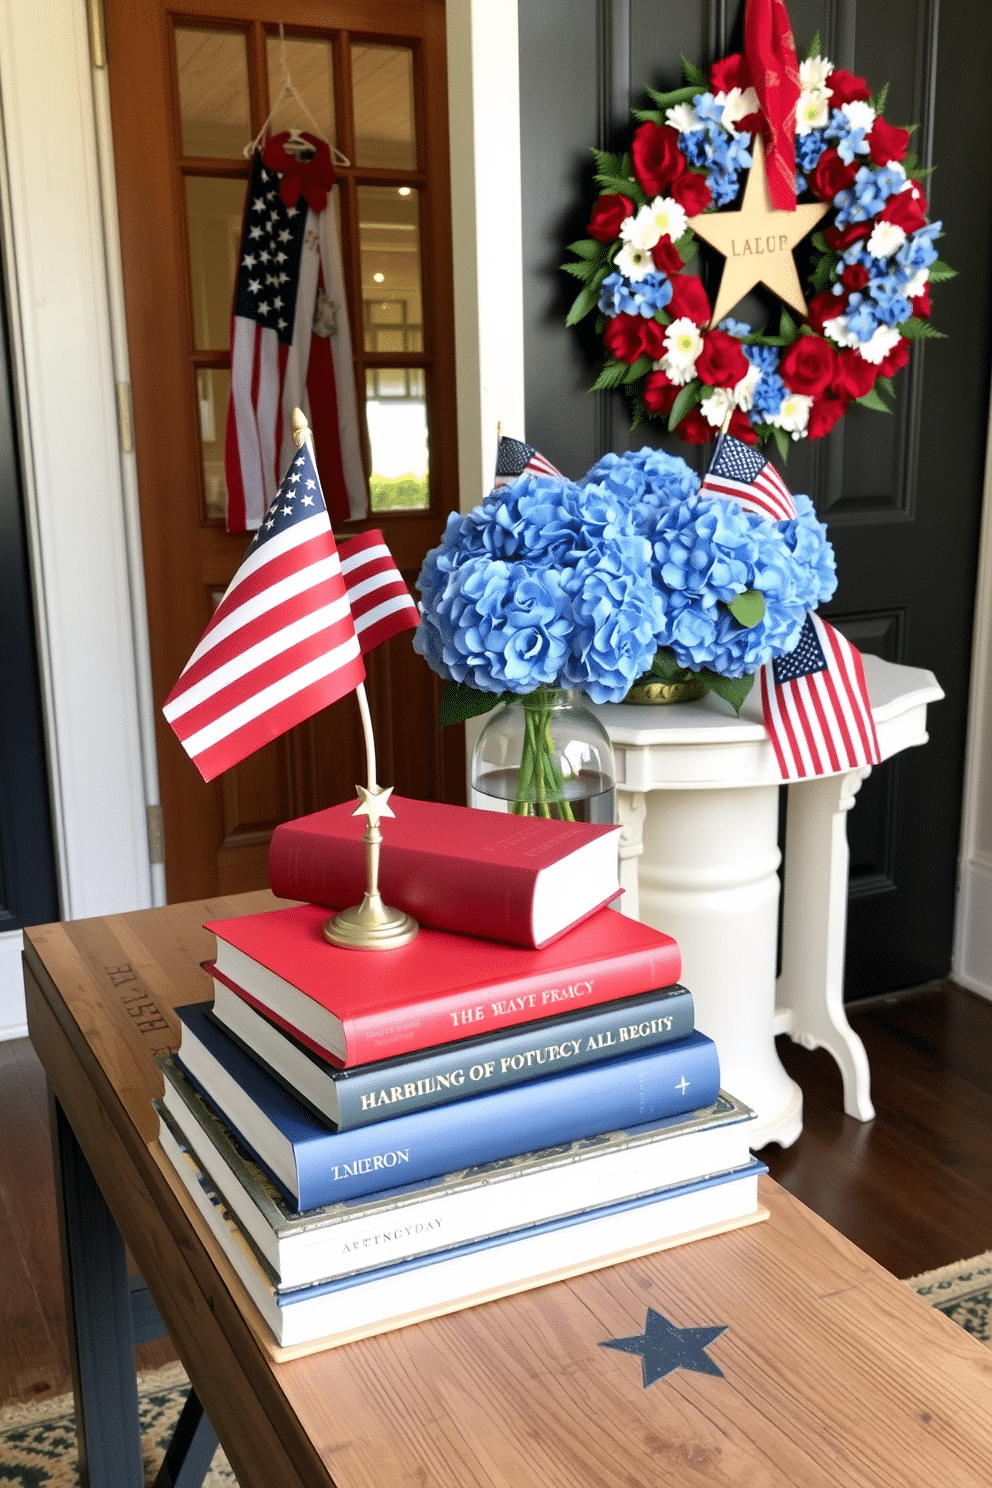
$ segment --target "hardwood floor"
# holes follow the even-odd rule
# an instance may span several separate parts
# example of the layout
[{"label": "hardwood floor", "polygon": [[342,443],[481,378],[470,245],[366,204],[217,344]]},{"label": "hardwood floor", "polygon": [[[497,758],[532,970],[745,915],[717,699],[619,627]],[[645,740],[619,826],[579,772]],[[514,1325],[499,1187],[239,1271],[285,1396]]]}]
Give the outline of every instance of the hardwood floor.
[{"label": "hardwood floor", "polygon": [[[780,1041],[782,1060],[804,1091],[804,1132],[791,1149],[767,1148],[761,1155],[778,1181],[898,1276],[907,1276],[992,1248],[992,1004],[945,982],[913,992],[857,1005],[849,1017],[868,1048],[877,1118],[866,1125],[842,1115],[840,1075],[829,1056]],[[30,1045],[24,1040],[0,1045],[0,1403],[59,1394],[70,1387],[44,1079]],[[139,1348],[138,1367],[154,1367],[172,1357],[167,1340]]]}]

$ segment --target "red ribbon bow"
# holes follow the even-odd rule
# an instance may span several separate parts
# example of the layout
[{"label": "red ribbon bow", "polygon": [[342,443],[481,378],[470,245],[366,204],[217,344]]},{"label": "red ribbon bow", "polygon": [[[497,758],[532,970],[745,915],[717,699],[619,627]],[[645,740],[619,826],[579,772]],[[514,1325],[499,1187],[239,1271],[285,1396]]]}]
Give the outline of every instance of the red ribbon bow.
[{"label": "red ribbon bow", "polygon": [[792,211],[796,205],[795,134],[796,130],[795,109],[800,93],[799,72],[792,31],[784,0],[747,0],[744,22],[745,56],[748,70],[766,121],[766,169],[770,197],[773,208]]},{"label": "red ribbon bow", "polygon": [[263,163],[281,175],[279,193],[287,207],[294,207],[302,194],[315,214],[322,212],[327,204],[328,194],[334,184],[335,177],[328,144],[305,131],[300,137],[315,150],[311,157],[302,161],[287,150],[286,144],[290,137],[290,131],[285,131],[267,141],[262,153]]}]

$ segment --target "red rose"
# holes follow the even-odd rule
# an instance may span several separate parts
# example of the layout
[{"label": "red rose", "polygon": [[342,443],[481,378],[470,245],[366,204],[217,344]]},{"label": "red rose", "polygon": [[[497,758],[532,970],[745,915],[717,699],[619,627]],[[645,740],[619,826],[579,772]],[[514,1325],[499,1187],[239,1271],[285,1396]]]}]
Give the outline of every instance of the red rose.
[{"label": "red rose", "polygon": [[714,438],[717,432],[702,415],[698,408],[693,408],[681,421],[676,427],[675,433],[686,442],[692,444],[702,444]]},{"label": "red rose", "polygon": [[728,92],[737,86],[743,90],[751,86],[751,79],[744,56],[740,52],[727,56],[714,63],[710,69],[709,78],[713,94],[723,91]]},{"label": "red rose", "polygon": [[748,133],[754,136],[765,128],[763,116],[759,111],[743,116],[736,124],[737,133]]},{"label": "red rose", "polygon": [[779,364],[779,373],[788,388],[795,393],[815,396],[823,392],[833,378],[835,363],[834,349],[826,339],[817,335],[802,335],[783,351]]},{"label": "red rose", "polygon": [[826,85],[831,94],[831,108],[840,109],[843,104],[855,101],[868,101],[870,97],[870,89],[865,79],[856,76],[845,70],[835,68],[828,76]]},{"label": "red rose", "polygon": [[662,414],[666,416],[670,413],[680,389],[661,371],[653,371],[647,375],[641,399],[650,412]]},{"label": "red rose", "polygon": [[820,438],[828,433],[846,412],[848,405],[848,399],[828,395],[815,400],[810,410],[807,428],[807,438]]},{"label": "red rose", "polygon": [[925,213],[926,203],[921,193],[918,198],[910,189],[897,193],[888,199],[880,215],[881,219],[892,223],[900,227],[909,235],[925,225],[926,219]]},{"label": "red rose", "polygon": [[838,296],[833,295],[831,291],[825,290],[816,295],[809,303],[808,307],[807,318],[815,330],[822,335],[825,322],[839,315],[843,314],[847,306],[848,298],[846,294]]},{"label": "red rose", "polygon": [[894,347],[882,361],[877,370],[879,375],[886,376],[891,376],[907,364],[910,353],[910,342],[905,338],[901,338]]},{"label": "red rose", "polygon": [[746,414],[741,409],[735,409],[732,414],[729,430],[730,435],[749,445],[757,445],[757,435]]},{"label": "red rose", "polygon": [[853,222],[842,228],[830,227],[824,230],[824,237],[829,246],[838,252],[842,253],[855,242],[868,237],[873,229],[873,223]]},{"label": "red rose", "polygon": [[852,292],[862,290],[868,284],[870,276],[866,267],[862,264],[850,264],[845,266],[840,278],[841,282],[848,291]]},{"label": "red rose", "polygon": [[891,161],[902,162],[908,150],[910,137],[909,131],[889,124],[881,116],[877,116],[867,138],[871,159],[876,165],[884,166]]},{"label": "red rose", "polygon": [[587,229],[590,235],[601,242],[610,242],[617,238],[623,221],[634,213],[634,203],[624,195],[616,194],[602,194],[593,206],[590,222]]},{"label": "red rose", "polygon": [[854,181],[858,168],[855,164],[847,165],[841,158],[836,149],[829,149],[824,152],[807,178],[810,187],[814,194],[823,200],[831,201],[840,191],[848,188]]},{"label": "red rose", "polygon": [[683,273],[675,276],[672,281],[673,294],[669,303],[665,308],[673,321],[682,318],[688,318],[698,325],[704,325],[711,317],[711,307],[705,289],[697,276],[689,273]]},{"label": "red rose", "polygon": [[639,127],[634,136],[631,150],[636,178],[649,198],[665,194],[666,189],[675,178],[685,170],[686,162],[678,148],[676,131],[668,126],[659,126],[648,120]]},{"label": "red rose", "polygon": [[713,203],[711,190],[703,173],[694,171],[683,171],[670,185],[669,194],[686,212],[690,217],[707,210]]},{"label": "red rose", "polygon": [[609,352],[619,360],[629,364],[636,362],[641,355],[648,354],[654,361],[665,355],[664,328],[654,319],[622,313],[609,319],[603,333],[603,340]]},{"label": "red rose", "polygon": [[872,389],[878,370],[854,349],[844,348],[837,353],[835,360],[835,372],[831,390],[834,396],[848,400],[861,397]]},{"label": "red rose", "polygon": [[732,388],[747,375],[749,364],[738,339],[722,331],[713,329],[704,336],[702,349],[696,361],[696,375],[704,382],[715,387]]},{"label": "red rose", "polygon": [[923,319],[929,318],[931,310],[930,285],[928,281],[924,286],[923,292],[918,296],[910,300],[913,315]]},{"label": "red rose", "polygon": [[653,261],[657,269],[671,277],[680,274],[684,266],[681,258],[670,237],[666,236],[659,239],[652,250]]}]

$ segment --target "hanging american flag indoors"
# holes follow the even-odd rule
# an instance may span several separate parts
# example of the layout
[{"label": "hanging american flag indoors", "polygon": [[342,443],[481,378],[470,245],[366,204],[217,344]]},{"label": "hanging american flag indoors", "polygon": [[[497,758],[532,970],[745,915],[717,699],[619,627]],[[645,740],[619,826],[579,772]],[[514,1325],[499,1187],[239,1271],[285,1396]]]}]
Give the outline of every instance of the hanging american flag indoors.
[{"label": "hanging american flag indoors", "polygon": [[[311,163],[295,167],[280,135],[266,145],[265,160],[277,160],[287,168],[282,172],[255,153],[247,191],[232,318],[231,347],[231,385],[225,445],[228,532],[256,530],[293,455],[292,409],[299,405],[308,414],[331,517],[336,523],[368,514],[368,492],[362,459],[345,290],[333,211],[325,187],[310,177]],[[315,148],[321,181],[334,181],[327,144],[305,135]]]},{"label": "hanging american flag indoors", "polygon": [[776,470],[758,451],[732,436],[722,433],[718,437],[714,455],[699,492],[700,497],[722,497],[737,500],[743,508],[773,521],[793,519],[796,515],[795,505],[790,491]]},{"label": "hanging american flag indoors", "polygon": [[497,449],[496,470],[493,489],[509,484],[523,474],[544,475],[560,478],[561,472],[533,447],[523,442],[501,435]]},{"label": "hanging american flag indoors", "polygon": [[340,562],[318,475],[307,446],[295,452],[283,481],[233,580],[162,711],[205,780],[213,779],[292,727],[354,690],[365,678],[365,669]]}]

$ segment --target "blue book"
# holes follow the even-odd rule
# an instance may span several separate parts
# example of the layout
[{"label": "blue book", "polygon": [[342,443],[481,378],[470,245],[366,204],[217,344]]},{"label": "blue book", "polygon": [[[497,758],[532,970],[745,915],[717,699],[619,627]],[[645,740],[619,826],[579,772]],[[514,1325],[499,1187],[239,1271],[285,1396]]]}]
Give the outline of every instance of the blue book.
[{"label": "blue book", "polygon": [[403,1116],[355,1131],[331,1132],[212,1021],[203,1004],[177,1008],[183,1031],[179,1062],[197,1088],[301,1211],[432,1178],[453,1171],[699,1109],[715,1102],[719,1093],[719,1065],[715,1044],[700,1032],[648,1051]]}]

